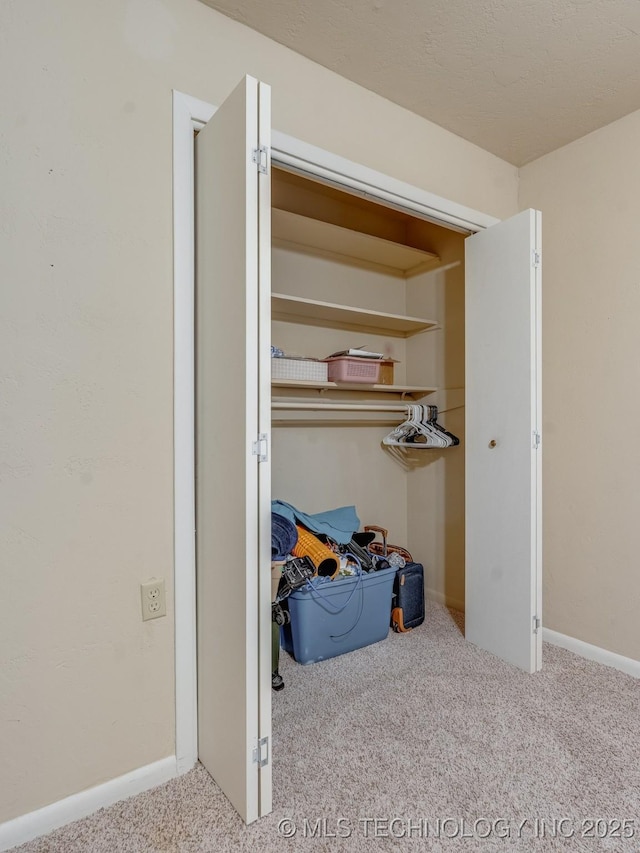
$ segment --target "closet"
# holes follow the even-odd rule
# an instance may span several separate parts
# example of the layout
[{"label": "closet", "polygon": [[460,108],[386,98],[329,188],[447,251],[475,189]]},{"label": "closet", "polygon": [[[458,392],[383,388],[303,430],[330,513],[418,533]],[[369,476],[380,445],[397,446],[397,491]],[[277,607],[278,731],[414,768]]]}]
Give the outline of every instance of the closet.
[{"label": "closet", "polygon": [[[278,497],[311,512],[354,503],[363,523],[381,523],[425,565],[428,594],[466,608],[466,639],[530,672],[540,667],[539,605],[540,601],[540,216],[529,210],[485,229],[482,216],[438,199],[438,208],[418,190],[314,148],[271,134],[270,87],[246,77],[199,133],[195,144],[196,192],[196,501],[198,756],[247,823],[271,811],[271,498]],[[360,345],[396,359],[393,385],[347,387],[323,381],[271,379],[271,344],[298,355],[317,357]],[[401,464],[381,447],[381,437],[404,418],[401,407],[412,400],[438,404],[446,427],[461,438],[461,446],[441,451],[413,450]]]},{"label": "closet", "polygon": [[464,235],[275,167],[272,171],[272,342],[287,353],[319,358],[350,348],[363,347],[394,359],[393,384],[375,385],[272,379],[272,494],[311,513],[354,503],[363,523],[377,523],[389,528],[391,542],[405,543],[427,568],[427,589],[440,600],[464,608],[464,448],[438,452],[416,449],[395,456],[381,445],[382,437],[404,419],[408,402],[434,403],[447,410],[442,419],[462,439],[464,431]]}]

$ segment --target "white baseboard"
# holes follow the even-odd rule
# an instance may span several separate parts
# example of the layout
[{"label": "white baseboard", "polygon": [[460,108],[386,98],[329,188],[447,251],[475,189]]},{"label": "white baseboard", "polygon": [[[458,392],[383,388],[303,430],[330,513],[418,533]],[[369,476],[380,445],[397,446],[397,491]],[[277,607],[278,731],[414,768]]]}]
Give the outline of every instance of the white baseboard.
[{"label": "white baseboard", "polygon": [[629,658],[552,630],[547,628],[543,628],[543,640],[572,652],[582,657],[617,669],[636,678],[640,678],[640,661]]},{"label": "white baseboard", "polygon": [[447,607],[463,612],[465,611],[465,603],[461,601],[452,598],[439,591],[429,588],[427,588],[425,592],[427,598]]},{"label": "white baseboard", "polygon": [[99,785],[72,795],[37,810],[0,824],[0,851],[5,851],[88,815],[104,807],[164,783],[177,775],[176,756],[170,756]]}]

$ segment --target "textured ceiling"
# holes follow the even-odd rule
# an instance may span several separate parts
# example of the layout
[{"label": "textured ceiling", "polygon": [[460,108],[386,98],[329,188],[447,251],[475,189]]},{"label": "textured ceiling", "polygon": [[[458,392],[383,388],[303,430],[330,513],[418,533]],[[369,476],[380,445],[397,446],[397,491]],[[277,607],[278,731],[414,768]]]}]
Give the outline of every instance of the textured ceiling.
[{"label": "textured ceiling", "polygon": [[421,115],[514,164],[524,164],[618,118],[640,108],[640,0],[203,0],[206,4],[239,21],[349,79]]}]

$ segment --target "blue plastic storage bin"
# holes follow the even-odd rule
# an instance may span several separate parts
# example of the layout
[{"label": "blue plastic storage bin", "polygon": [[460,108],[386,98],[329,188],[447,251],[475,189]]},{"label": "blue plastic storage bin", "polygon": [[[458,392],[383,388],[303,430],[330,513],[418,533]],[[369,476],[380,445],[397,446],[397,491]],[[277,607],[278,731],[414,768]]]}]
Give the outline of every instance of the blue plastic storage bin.
[{"label": "blue plastic storage bin", "polygon": [[339,577],[330,582],[324,582],[316,586],[310,584],[290,594],[288,600],[291,622],[282,628],[282,645],[300,664],[308,664],[337,656],[382,640],[387,636],[389,629],[393,583],[396,572],[394,567],[364,574],[358,577]]}]

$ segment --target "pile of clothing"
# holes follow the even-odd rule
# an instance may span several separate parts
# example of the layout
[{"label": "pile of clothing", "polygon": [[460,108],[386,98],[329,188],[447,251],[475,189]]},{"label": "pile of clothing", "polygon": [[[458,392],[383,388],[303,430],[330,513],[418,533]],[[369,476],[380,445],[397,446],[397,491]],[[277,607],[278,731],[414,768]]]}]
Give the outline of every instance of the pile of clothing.
[{"label": "pile of clothing", "polygon": [[313,565],[313,577],[308,583],[318,582],[314,578],[332,580],[341,576],[351,576],[361,571],[368,572],[390,567],[391,562],[386,558],[370,552],[367,547],[375,537],[375,532],[357,533],[360,523],[354,506],[346,506],[315,514],[308,514],[288,503],[275,499],[272,503],[272,561],[285,563],[293,558],[307,558]]}]

